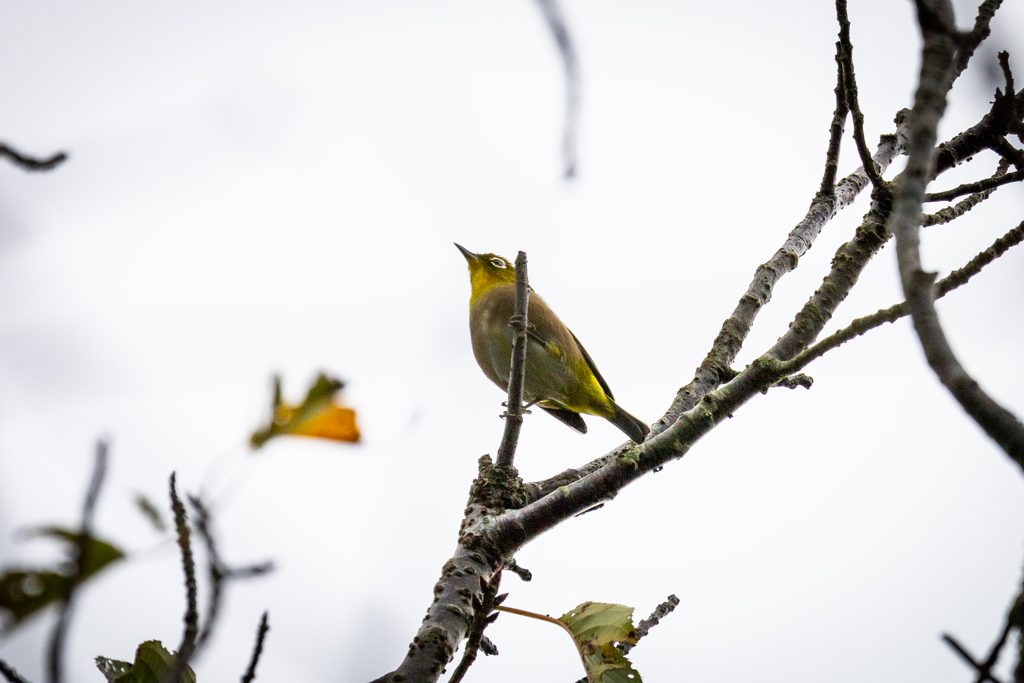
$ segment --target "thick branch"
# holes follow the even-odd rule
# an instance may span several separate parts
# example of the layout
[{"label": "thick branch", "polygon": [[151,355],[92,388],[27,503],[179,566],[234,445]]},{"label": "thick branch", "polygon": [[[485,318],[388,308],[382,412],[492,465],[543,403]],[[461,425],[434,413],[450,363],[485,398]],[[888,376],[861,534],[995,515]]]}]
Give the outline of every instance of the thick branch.
[{"label": "thick branch", "polygon": [[[834,197],[819,195],[815,197],[807,214],[790,233],[785,242],[769,261],[758,268],[751,283],[732,314],[724,323],[710,350],[689,384],[679,390],[671,408],[651,428],[655,434],[665,429],[682,413],[693,408],[702,397],[733,375],[730,366],[735,359],[758,313],[770,299],[774,287],[778,280],[797,266],[799,260],[811,247],[823,227],[838,211],[852,203],[870,181],[862,166],[836,186]],[[903,113],[896,118],[897,134],[883,137],[873,158],[880,172],[884,172],[895,157],[902,153],[906,140]]]},{"label": "thick branch", "polygon": [[[897,238],[897,257],[905,296],[928,363],[942,382],[965,410],[1005,452],[1024,469],[1024,424],[985,393],[959,362],[948,343],[934,307],[932,288],[935,274],[923,271],[919,248],[919,227],[924,190],[932,177],[932,160],[937,126],[945,108],[945,98],[951,78],[955,48],[954,39],[943,25],[929,20],[934,10],[926,5],[919,1],[919,17],[925,37],[920,78],[912,114],[910,159],[898,185],[892,224]],[[942,13],[953,12],[949,1],[935,3]]]}]

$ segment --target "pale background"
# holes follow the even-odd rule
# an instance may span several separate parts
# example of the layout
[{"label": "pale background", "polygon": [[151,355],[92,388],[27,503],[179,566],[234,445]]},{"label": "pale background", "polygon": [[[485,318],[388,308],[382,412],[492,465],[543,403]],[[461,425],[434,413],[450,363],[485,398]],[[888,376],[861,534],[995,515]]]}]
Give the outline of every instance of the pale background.
[{"label": "pale background", "polygon": [[[529,254],[531,281],[583,341],[627,410],[653,422],[699,363],[759,264],[771,256],[818,189],[833,106],[835,22],[831,3],[567,2],[564,9],[579,50],[583,96],[578,180],[563,182],[558,161],[565,83],[554,43],[534,2],[52,2],[0,3],[0,138],[38,156],[67,148],[71,160],[51,174],[29,174],[0,162],[0,553],[4,564],[51,559],[47,542],[13,543],[18,528],[77,519],[97,436],[112,438],[111,471],[96,518],[99,532],[139,554],[85,587],[73,622],[67,663],[70,681],[100,681],[93,656],[130,658],[138,641],[156,638],[177,646],[184,598],[178,558],[131,506],[136,489],[163,504],[170,471],[192,492],[220,462],[218,533],[228,562],[277,561],[272,577],[230,587],[220,628],[197,668],[200,681],[233,680],[244,670],[260,613],[269,608],[271,627],[258,678],[267,681],[367,681],[398,664],[431,598],[431,588],[451,551],[477,459],[499,443],[501,393],[475,368],[467,332],[468,278],[454,240],[473,250]],[[967,681],[974,677],[938,638],[949,630],[980,655],[994,639],[1020,582],[1024,517],[1022,473],[970,423],[928,370],[907,322],[901,320],[810,366],[815,387],[757,397],[677,463],[627,489],[605,509],[567,523],[519,554],[535,581],[506,577],[509,605],[558,615],[587,599],[634,605],[639,619],[672,592],[682,604],[631,656],[647,681]],[[1018,248],[938,306],[956,350],[992,395],[1024,414],[1024,250]],[[919,46],[911,2],[851,2],[857,73],[871,144],[911,100]],[[286,438],[246,457],[245,436],[266,417],[271,373],[283,373],[286,396],[297,399],[319,368],[345,377],[366,440],[358,447]],[[578,659],[562,633],[505,614],[489,632],[503,654],[479,660],[469,680],[566,682],[579,679]],[[866,196],[831,224],[759,318],[738,365],[748,362],[782,333],[866,208]],[[542,478],[596,457],[623,440],[616,428],[592,418],[585,438],[538,412],[527,419],[516,464],[526,479]],[[925,264],[947,274],[1021,220],[1024,193],[1014,185],[959,222],[925,231]],[[869,268],[830,329],[900,299],[891,244]],[[979,70],[959,83],[940,133],[946,138],[980,118],[995,89]],[[0,644],[0,656],[38,682],[49,614]],[[1023,82],[1022,6],[1009,2],[998,16],[992,47],[1010,50]],[[991,154],[940,186],[992,173]],[[859,164],[848,141],[839,173]],[[974,20],[973,4],[958,3],[962,27]],[[975,59],[995,65],[993,48]]]}]

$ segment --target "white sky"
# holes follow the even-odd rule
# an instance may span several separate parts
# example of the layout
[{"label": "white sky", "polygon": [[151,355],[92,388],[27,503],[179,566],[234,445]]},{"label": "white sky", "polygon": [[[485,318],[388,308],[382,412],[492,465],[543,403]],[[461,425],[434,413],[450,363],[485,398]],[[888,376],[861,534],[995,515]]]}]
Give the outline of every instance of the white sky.
[{"label": "white sky", "polygon": [[[556,50],[534,2],[128,2],[0,3],[0,138],[39,156],[67,148],[72,159],[54,173],[28,174],[0,162],[0,557],[4,563],[47,559],[46,542],[12,543],[23,526],[76,520],[97,436],[112,437],[111,470],[96,522],[101,533],[140,554],[84,589],[70,634],[69,681],[100,681],[93,656],[128,658],[142,639],[179,642],[183,596],[177,554],[154,534],[130,504],[136,489],[162,503],[170,471],[193,492],[216,465],[230,482],[217,501],[222,552],[234,564],[273,558],[280,567],[273,577],[230,587],[221,626],[197,670],[200,680],[231,680],[243,671],[260,613],[269,608],[271,625],[260,680],[366,681],[397,666],[431,599],[431,588],[452,549],[477,458],[499,444],[501,395],[474,365],[466,326],[468,279],[454,240],[473,250],[529,254],[531,282],[583,340],[626,410],[653,422],[687,381],[755,271],[802,216],[819,183],[833,103],[835,21],[831,3],[566,2],[564,9],[580,54],[582,97],[579,178],[562,182],[559,158],[564,86]],[[679,461],[629,488],[603,510],[574,520],[527,547],[518,558],[536,577],[529,585],[507,576],[508,605],[559,615],[586,599],[634,605],[639,620],[671,592],[683,603],[631,656],[645,680],[788,681],[965,681],[971,675],[938,638],[948,630],[981,655],[996,636],[1021,576],[1024,499],[1021,472],[970,423],[930,373],[904,320],[847,346],[811,366],[813,390],[775,391],[750,403]],[[1024,251],[1018,248],[938,306],[958,354],[993,395],[1023,414]],[[894,112],[911,103],[918,47],[911,2],[851,2],[856,65],[870,142],[891,129]],[[245,456],[244,439],[266,414],[271,373],[282,372],[287,396],[297,399],[319,368],[344,377],[366,439],[359,447],[292,439]],[[469,680],[577,680],[579,662],[563,634],[505,614],[489,632],[503,654],[479,660]],[[783,332],[865,210],[866,197],[831,223],[758,320],[738,365],[754,358]],[[527,480],[543,478],[598,456],[622,440],[617,429],[593,418],[585,438],[540,413],[528,417],[516,463]],[[925,231],[925,263],[945,275],[1023,218],[1020,187],[1011,187],[958,222]],[[873,262],[829,329],[899,300],[892,245]],[[979,119],[993,91],[980,73],[959,83],[940,133],[946,138]],[[50,621],[39,619],[0,645],[0,656],[37,682]],[[1001,9],[992,47],[1010,50],[1022,81],[1019,3]],[[989,174],[996,161],[981,157],[939,186]],[[841,175],[859,164],[848,138]],[[970,5],[959,3],[961,26],[974,18]],[[994,49],[975,58],[995,65]]]}]

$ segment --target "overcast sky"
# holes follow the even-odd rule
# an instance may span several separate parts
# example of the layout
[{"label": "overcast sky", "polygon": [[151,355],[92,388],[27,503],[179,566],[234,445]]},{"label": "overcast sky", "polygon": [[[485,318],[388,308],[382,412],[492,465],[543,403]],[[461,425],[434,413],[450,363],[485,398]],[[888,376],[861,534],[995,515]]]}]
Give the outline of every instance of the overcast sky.
[{"label": "overcast sky", "polygon": [[[432,586],[452,549],[478,456],[498,447],[502,396],[473,361],[467,326],[468,276],[454,240],[472,250],[529,254],[531,283],[586,345],[624,408],[651,423],[689,379],[752,276],[802,217],[819,184],[834,102],[836,26],[831,3],[566,2],[564,8],[579,54],[583,93],[578,178],[562,181],[559,156],[565,85],[555,45],[534,1],[70,2],[0,3],[0,139],[38,156],[67,149],[71,160],[50,174],[28,174],[0,161],[0,560],[38,563],[54,557],[46,541],[14,542],[17,529],[76,521],[98,436],[112,439],[110,475],[97,514],[97,530],[134,554],[83,589],[71,631],[69,681],[99,681],[94,655],[128,659],[143,639],[178,644],[184,598],[177,554],[131,506],[136,490],[163,504],[171,470],[187,491],[214,491],[222,553],[236,565],[273,558],[279,569],[270,577],[230,587],[221,626],[196,668],[200,681],[231,680],[244,670],[260,613],[269,608],[271,628],[258,675],[266,681],[367,681],[398,665],[430,602]],[[966,417],[933,377],[905,320],[836,350],[809,368],[814,387],[759,396],[664,471],[634,484],[603,509],[565,524],[520,552],[533,582],[506,576],[507,605],[558,615],[587,600],[629,604],[641,618],[672,592],[682,605],[630,655],[645,680],[966,682],[972,675],[938,638],[948,630],[981,655],[994,640],[1021,579],[1024,500],[1022,473]],[[1024,250],[1017,248],[938,306],[956,351],[987,390],[1024,415]],[[911,2],[853,0],[850,7],[861,102],[872,144],[912,100],[919,48]],[[344,378],[365,438],[359,447],[285,438],[250,456],[246,437],[267,415],[271,374],[282,373],[286,397],[297,400],[321,368]],[[566,637],[549,626],[504,614],[488,632],[502,655],[477,661],[470,681],[577,680],[579,662]],[[866,196],[831,222],[758,319],[736,367],[747,364],[783,333],[867,208]],[[960,221],[923,232],[925,266],[946,275],[1022,220],[1024,192],[1012,185]],[[620,431],[596,418],[584,437],[537,411],[526,420],[516,465],[529,481],[587,462],[622,442]],[[1006,3],[988,48],[958,85],[939,135],[945,139],[980,119],[992,98],[996,49],[1006,49],[1024,81],[1021,4]],[[901,299],[891,244],[869,266],[829,330]],[[0,643],[0,656],[38,682],[49,614]],[[992,173],[996,160],[985,154],[936,183],[943,188]],[[849,138],[839,168],[843,176],[859,164]],[[961,27],[974,20],[971,5],[958,2]]]}]

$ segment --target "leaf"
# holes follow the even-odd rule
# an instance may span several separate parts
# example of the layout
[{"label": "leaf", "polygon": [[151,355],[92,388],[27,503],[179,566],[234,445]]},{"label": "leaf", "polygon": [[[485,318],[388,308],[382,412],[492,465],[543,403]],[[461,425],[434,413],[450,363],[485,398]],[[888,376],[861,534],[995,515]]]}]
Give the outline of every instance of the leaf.
[{"label": "leaf", "polygon": [[[99,657],[96,658],[97,667],[104,675],[109,683],[165,683],[174,666],[174,656],[158,641],[145,641],[138,646],[133,663]],[[178,683],[196,683],[196,677],[191,667],[186,666]]]},{"label": "leaf", "polygon": [[[69,573],[53,569],[27,570],[6,570],[0,577],[0,609],[4,610],[8,616],[3,629],[8,632],[26,618],[54,601],[63,599],[69,588],[71,577]],[[80,580],[84,581],[115,561],[123,558],[124,554],[120,549],[107,542],[92,537],[86,551],[86,560]],[[56,527],[44,527],[27,532],[26,537],[48,536],[67,542],[66,552],[70,558],[77,552],[79,533]]]},{"label": "leaf", "polygon": [[578,606],[558,619],[571,633],[580,652],[590,683],[641,683],[642,679],[615,644],[615,642],[636,643],[636,632],[632,622],[633,608],[612,604],[587,602]]},{"label": "leaf", "polygon": [[358,442],[360,438],[355,411],[341,404],[335,395],[344,387],[344,383],[321,372],[308,391],[305,400],[299,405],[286,404],[281,398],[280,377],[275,377],[271,422],[252,433],[250,440],[251,446],[255,449],[262,447],[268,440],[279,435],[289,435],[313,437],[345,442]]},{"label": "leaf", "polygon": [[141,492],[137,492],[134,498],[134,503],[139,510],[150,522],[156,531],[163,532],[167,530],[167,525],[162,516],[160,511],[150,500],[146,495]]}]

